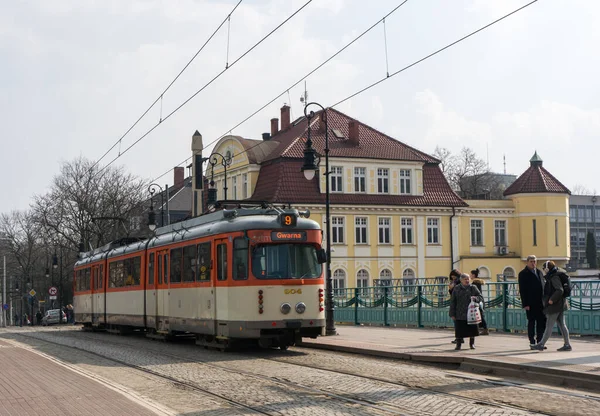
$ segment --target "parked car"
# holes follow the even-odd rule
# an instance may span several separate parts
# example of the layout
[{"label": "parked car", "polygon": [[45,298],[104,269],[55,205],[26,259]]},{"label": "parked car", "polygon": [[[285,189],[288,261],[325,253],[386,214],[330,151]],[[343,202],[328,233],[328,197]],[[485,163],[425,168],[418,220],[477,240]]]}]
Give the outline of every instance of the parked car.
[{"label": "parked car", "polygon": [[43,318],[42,319],[42,325],[45,326],[53,324],[58,324],[59,322],[59,314],[63,315],[62,316],[62,323],[66,323],[67,319],[66,314],[59,309],[53,309],[51,310],[47,310]]}]

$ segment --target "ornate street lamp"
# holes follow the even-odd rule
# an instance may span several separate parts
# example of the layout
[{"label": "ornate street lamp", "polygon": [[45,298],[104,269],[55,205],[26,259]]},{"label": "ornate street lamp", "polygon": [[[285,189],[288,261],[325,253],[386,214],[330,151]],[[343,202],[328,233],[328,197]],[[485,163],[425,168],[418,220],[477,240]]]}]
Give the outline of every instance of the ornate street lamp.
[{"label": "ornate street lamp", "polygon": [[307,112],[309,106],[314,105],[320,107],[323,113],[323,117],[325,124],[325,147],[324,151],[325,155],[326,193],[325,205],[326,239],[326,307],[325,311],[326,319],[326,335],[336,335],[334,319],[333,287],[331,269],[331,238],[330,215],[330,195],[329,164],[328,129],[328,125],[326,109],[316,102],[306,103],[304,110],[304,114],[307,119],[308,125],[308,136],[304,152],[304,162],[301,170],[307,180],[311,180],[315,177],[318,167],[317,153],[313,146],[311,138],[311,121],[315,115],[314,111]]},{"label": "ornate street lamp", "polygon": [[148,226],[151,231],[155,230],[157,226],[156,221],[156,215],[153,209],[153,197],[157,190],[160,190],[161,200],[161,226],[165,226],[164,219],[164,193],[162,187],[157,184],[153,183],[148,186],[148,191],[150,194],[150,210],[148,214]]},{"label": "ornate street lamp", "polygon": [[[215,165],[220,164],[224,167],[224,195],[223,200],[227,200],[227,168],[231,163],[231,156],[229,155],[226,157],[221,154],[217,152],[213,152],[209,157],[208,160],[211,166],[211,176],[210,187],[208,191],[208,196],[207,201],[208,205],[215,205],[218,199],[214,180],[214,169]],[[217,157],[218,156],[221,158],[220,163]]]}]

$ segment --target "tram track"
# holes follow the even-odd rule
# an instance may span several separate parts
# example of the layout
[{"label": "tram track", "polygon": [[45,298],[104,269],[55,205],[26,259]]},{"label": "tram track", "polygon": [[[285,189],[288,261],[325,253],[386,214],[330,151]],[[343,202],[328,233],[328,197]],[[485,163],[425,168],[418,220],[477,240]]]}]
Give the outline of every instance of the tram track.
[{"label": "tram track", "polygon": [[[154,342],[147,342],[144,350],[178,360],[184,359],[188,362],[223,371],[231,372],[273,383],[290,388],[299,388],[316,395],[320,395],[358,405],[389,414],[417,414],[422,415],[433,414],[421,409],[416,413],[414,408],[388,403],[374,402],[359,395],[353,396],[338,394],[326,390],[304,385],[279,377],[267,376],[239,369],[234,369],[184,354],[175,354],[156,347],[148,348]],[[463,402],[468,401],[471,405],[484,406],[500,410],[533,413],[523,406],[471,398],[463,395],[450,393],[389,379],[384,377],[371,376],[341,369],[328,368],[307,363],[295,363],[283,358],[267,357],[262,354],[258,356],[242,351],[227,354],[241,354],[246,357],[268,361],[276,362],[280,364],[315,370],[357,378],[373,383],[383,383],[387,386],[417,391],[441,397],[446,397]],[[161,373],[156,373],[151,370],[83,349],[68,345],[71,347],[117,362],[122,365],[130,367],[162,377]],[[78,332],[75,339],[86,339],[93,342],[101,341],[101,336]],[[177,379],[172,379],[167,377],[169,381],[182,384],[187,387],[199,390],[197,385]],[[136,348],[129,342],[121,342],[111,339],[109,344],[131,348]],[[200,388],[200,391],[213,395],[224,400],[232,400],[224,396]],[[33,336],[32,338],[60,345],[66,345]],[[260,409],[251,409],[257,411],[261,414],[272,414]],[[142,341],[140,336],[130,338]],[[478,382],[492,384],[491,382],[477,380]],[[145,338],[144,341],[151,341]],[[545,414],[539,412],[535,414]]]},{"label": "tram track", "polygon": [[[322,396],[348,404],[355,408],[359,406],[365,410],[369,409],[372,411],[359,414],[373,414],[406,416],[416,414],[410,409],[391,404],[379,404],[357,396],[353,397],[346,396],[279,378],[265,376],[240,369],[234,369],[214,364],[197,358],[191,359],[180,354],[174,354],[158,349],[148,349],[146,350],[180,361],[183,357],[188,363],[202,365],[210,368],[257,379],[288,388],[301,389],[311,395]],[[249,410],[257,414],[278,416],[282,414],[280,410],[270,412],[228,397],[222,394],[217,393],[210,389],[204,388],[193,382],[187,381],[153,370],[93,351],[25,333],[20,333],[21,336],[63,347],[67,347],[96,356],[120,365],[140,371],[184,387],[218,399],[232,406],[242,409]],[[135,347],[130,344],[111,340],[110,344],[134,349]],[[77,338],[82,338],[98,342],[98,338],[78,334]],[[427,415],[432,413],[419,411],[418,415]]]}]

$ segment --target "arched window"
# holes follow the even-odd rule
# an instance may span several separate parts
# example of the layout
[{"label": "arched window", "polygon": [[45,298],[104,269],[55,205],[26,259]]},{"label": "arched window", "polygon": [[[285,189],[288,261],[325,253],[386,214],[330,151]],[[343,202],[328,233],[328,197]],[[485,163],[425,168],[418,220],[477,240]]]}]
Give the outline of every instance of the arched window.
[{"label": "arched window", "polygon": [[339,296],[344,295],[346,286],[346,275],[345,271],[341,269],[338,269],[333,272],[332,280],[333,288],[334,295]]},{"label": "arched window", "polygon": [[416,282],[414,269],[408,268],[403,271],[402,281],[402,285],[404,290],[404,292],[410,293],[414,292],[415,287],[414,286]]},{"label": "arched window", "polygon": [[503,273],[505,280],[511,280],[515,278],[515,272],[513,268],[511,267],[506,267],[503,271]]},{"label": "arched window", "polygon": [[380,271],[379,280],[379,286],[388,286],[388,287],[392,285],[392,272],[388,269],[384,269]]},{"label": "arched window", "polygon": [[363,269],[362,269],[357,272],[357,276],[356,280],[357,284],[357,288],[359,288],[361,293],[366,293],[366,289],[369,285],[369,274],[367,270]]},{"label": "arched window", "polygon": [[489,279],[490,277],[490,270],[485,266],[481,266],[477,269],[479,269],[479,276],[477,277],[484,279]]}]

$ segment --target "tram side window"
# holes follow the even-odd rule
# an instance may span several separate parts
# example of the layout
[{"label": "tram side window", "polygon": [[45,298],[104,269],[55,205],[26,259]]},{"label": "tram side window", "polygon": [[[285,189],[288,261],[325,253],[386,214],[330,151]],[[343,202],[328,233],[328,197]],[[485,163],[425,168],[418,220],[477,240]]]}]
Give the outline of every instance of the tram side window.
[{"label": "tram side window", "polygon": [[227,244],[218,244],[217,247],[217,280],[223,281],[227,279]]},{"label": "tram side window", "polygon": [[206,281],[210,280],[211,258],[211,243],[207,242],[198,245],[198,281]]},{"label": "tram side window", "polygon": [[91,271],[90,268],[86,268],[85,271],[85,275],[83,285],[84,283],[82,290],[87,291],[89,291],[91,288],[90,280],[91,275]]},{"label": "tram side window", "polygon": [[248,241],[244,238],[236,238],[233,242],[234,247],[233,258],[233,280],[244,280],[248,278]]},{"label": "tram side window", "polygon": [[196,274],[196,245],[191,245],[183,248],[183,282],[194,282]]},{"label": "tram side window", "polygon": [[141,256],[136,257],[124,260],[125,267],[126,273],[125,286],[136,286],[140,284],[141,264]]},{"label": "tram side window", "polygon": [[123,261],[114,261],[109,264],[109,288],[118,288],[124,286],[125,278],[125,274],[124,265]]},{"label": "tram side window", "polygon": [[153,286],[154,282],[154,260],[155,256],[153,252],[149,255],[148,274],[148,284]]},{"label": "tram side window", "polygon": [[100,265],[99,269],[98,282],[98,289],[103,289],[103,284],[104,276],[103,269],[103,265]]},{"label": "tram side window", "polygon": [[79,288],[81,276],[81,271],[79,270],[75,272],[75,279],[74,283],[75,291],[79,291]]},{"label": "tram side window", "polygon": [[170,254],[171,265],[170,282],[173,283],[181,283],[182,277],[182,248],[171,249]]}]

